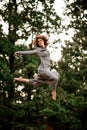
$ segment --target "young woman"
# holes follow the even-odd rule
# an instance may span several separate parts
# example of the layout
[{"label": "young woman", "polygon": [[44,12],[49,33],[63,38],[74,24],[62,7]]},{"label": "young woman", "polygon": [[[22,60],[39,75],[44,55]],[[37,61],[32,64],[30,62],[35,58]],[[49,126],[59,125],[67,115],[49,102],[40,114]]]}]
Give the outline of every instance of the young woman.
[{"label": "young woman", "polygon": [[54,71],[51,70],[50,65],[50,54],[47,48],[48,43],[49,45],[48,40],[48,38],[42,35],[37,35],[33,43],[33,44],[35,48],[34,50],[26,51],[19,51],[15,52],[15,55],[20,55],[18,54],[23,55],[32,55],[34,54],[39,56],[40,58],[41,63],[40,64],[38,68],[38,74],[37,78],[31,79],[27,79],[22,77],[16,78],[14,78],[14,80],[23,82],[28,83],[32,85],[38,85],[42,83],[44,83],[51,86],[52,88],[52,99],[55,100],[56,100],[56,89],[58,82],[59,78],[59,74],[56,70]]}]

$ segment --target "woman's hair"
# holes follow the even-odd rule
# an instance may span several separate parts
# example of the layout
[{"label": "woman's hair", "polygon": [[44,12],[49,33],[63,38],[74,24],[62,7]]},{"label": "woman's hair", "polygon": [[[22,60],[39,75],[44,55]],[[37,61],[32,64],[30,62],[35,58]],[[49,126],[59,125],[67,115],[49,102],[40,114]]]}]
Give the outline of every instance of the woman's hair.
[{"label": "woman's hair", "polygon": [[35,40],[33,42],[34,47],[38,47],[39,46],[38,43],[38,39],[42,39],[44,42],[44,43],[46,47],[49,43],[49,41],[48,37],[47,37],[43,35],[36,35]]}]

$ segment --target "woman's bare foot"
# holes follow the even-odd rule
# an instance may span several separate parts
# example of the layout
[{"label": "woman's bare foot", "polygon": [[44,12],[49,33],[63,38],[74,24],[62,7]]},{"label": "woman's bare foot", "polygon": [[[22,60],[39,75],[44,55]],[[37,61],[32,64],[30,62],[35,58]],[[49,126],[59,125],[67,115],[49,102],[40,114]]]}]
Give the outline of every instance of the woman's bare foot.
[{"label": "woman's bare foot", "polygon": [[14,81],[18,81],[22,82],[29,83],[29,79],[23,78],[24,77],[20,77],[18,78],[14,78]]},{"label": "woman's bare foot", "polygon": [[55,100],[56,100],[56,90],[53,90],[52,93],[52,99]]}]

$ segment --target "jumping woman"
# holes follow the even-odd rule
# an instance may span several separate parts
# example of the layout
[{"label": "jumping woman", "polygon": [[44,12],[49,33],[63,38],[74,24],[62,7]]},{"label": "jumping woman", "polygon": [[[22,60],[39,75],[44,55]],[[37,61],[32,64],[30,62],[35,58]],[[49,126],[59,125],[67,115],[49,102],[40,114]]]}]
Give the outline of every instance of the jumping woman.
[{"label": "jumping woman", "polygon": [[52,87],[52,99],[55,100],[56,100],[56,89],[58,82],[59,78],[59,74],[56,70],[54,71],[51,70],[50,63],[50,54],[47,48],[48,43],[49,45],[48,38],[45,36],[41,35],[37,35],[35,39],[32,44],[33,44],[35,49],[34,50],[24,51],[19,51],[15,52],[15,55],[34,55],[34,54],[39,56],[40,58],[41,63],[40,64],[38,68],[38,74],[37,78],[30,79],[22,78],[24,77],[14,78],[15,81],[21,81],[21,82],[30,84],[36,86],[34,85],[38,85],[42,83],[46,84]]}]

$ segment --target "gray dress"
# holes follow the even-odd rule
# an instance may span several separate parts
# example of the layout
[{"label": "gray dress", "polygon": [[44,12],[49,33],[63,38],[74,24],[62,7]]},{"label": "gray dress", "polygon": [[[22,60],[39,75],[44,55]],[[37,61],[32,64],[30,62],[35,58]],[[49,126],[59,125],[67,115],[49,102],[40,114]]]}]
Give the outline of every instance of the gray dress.
[{"label": "gray dress", "polygon": [[58,83],[59,78],[59,74],[56,70],[54,71],[51,70],[50,65],[50,54],[47,48],[45,48],[37,47],[36,49],[27,51],[18,51],[19,54],[26,55],[26,54],[29,55],[33,55],[34,54],[39,56],[40,58],[41,63],[40,64],[38,68],[38,74],[37,78],[29,79],[29,84],[36,86],[34,85],[40,85],[38,84],[43,83],[51,86],[53,90],[55,90]]}]

